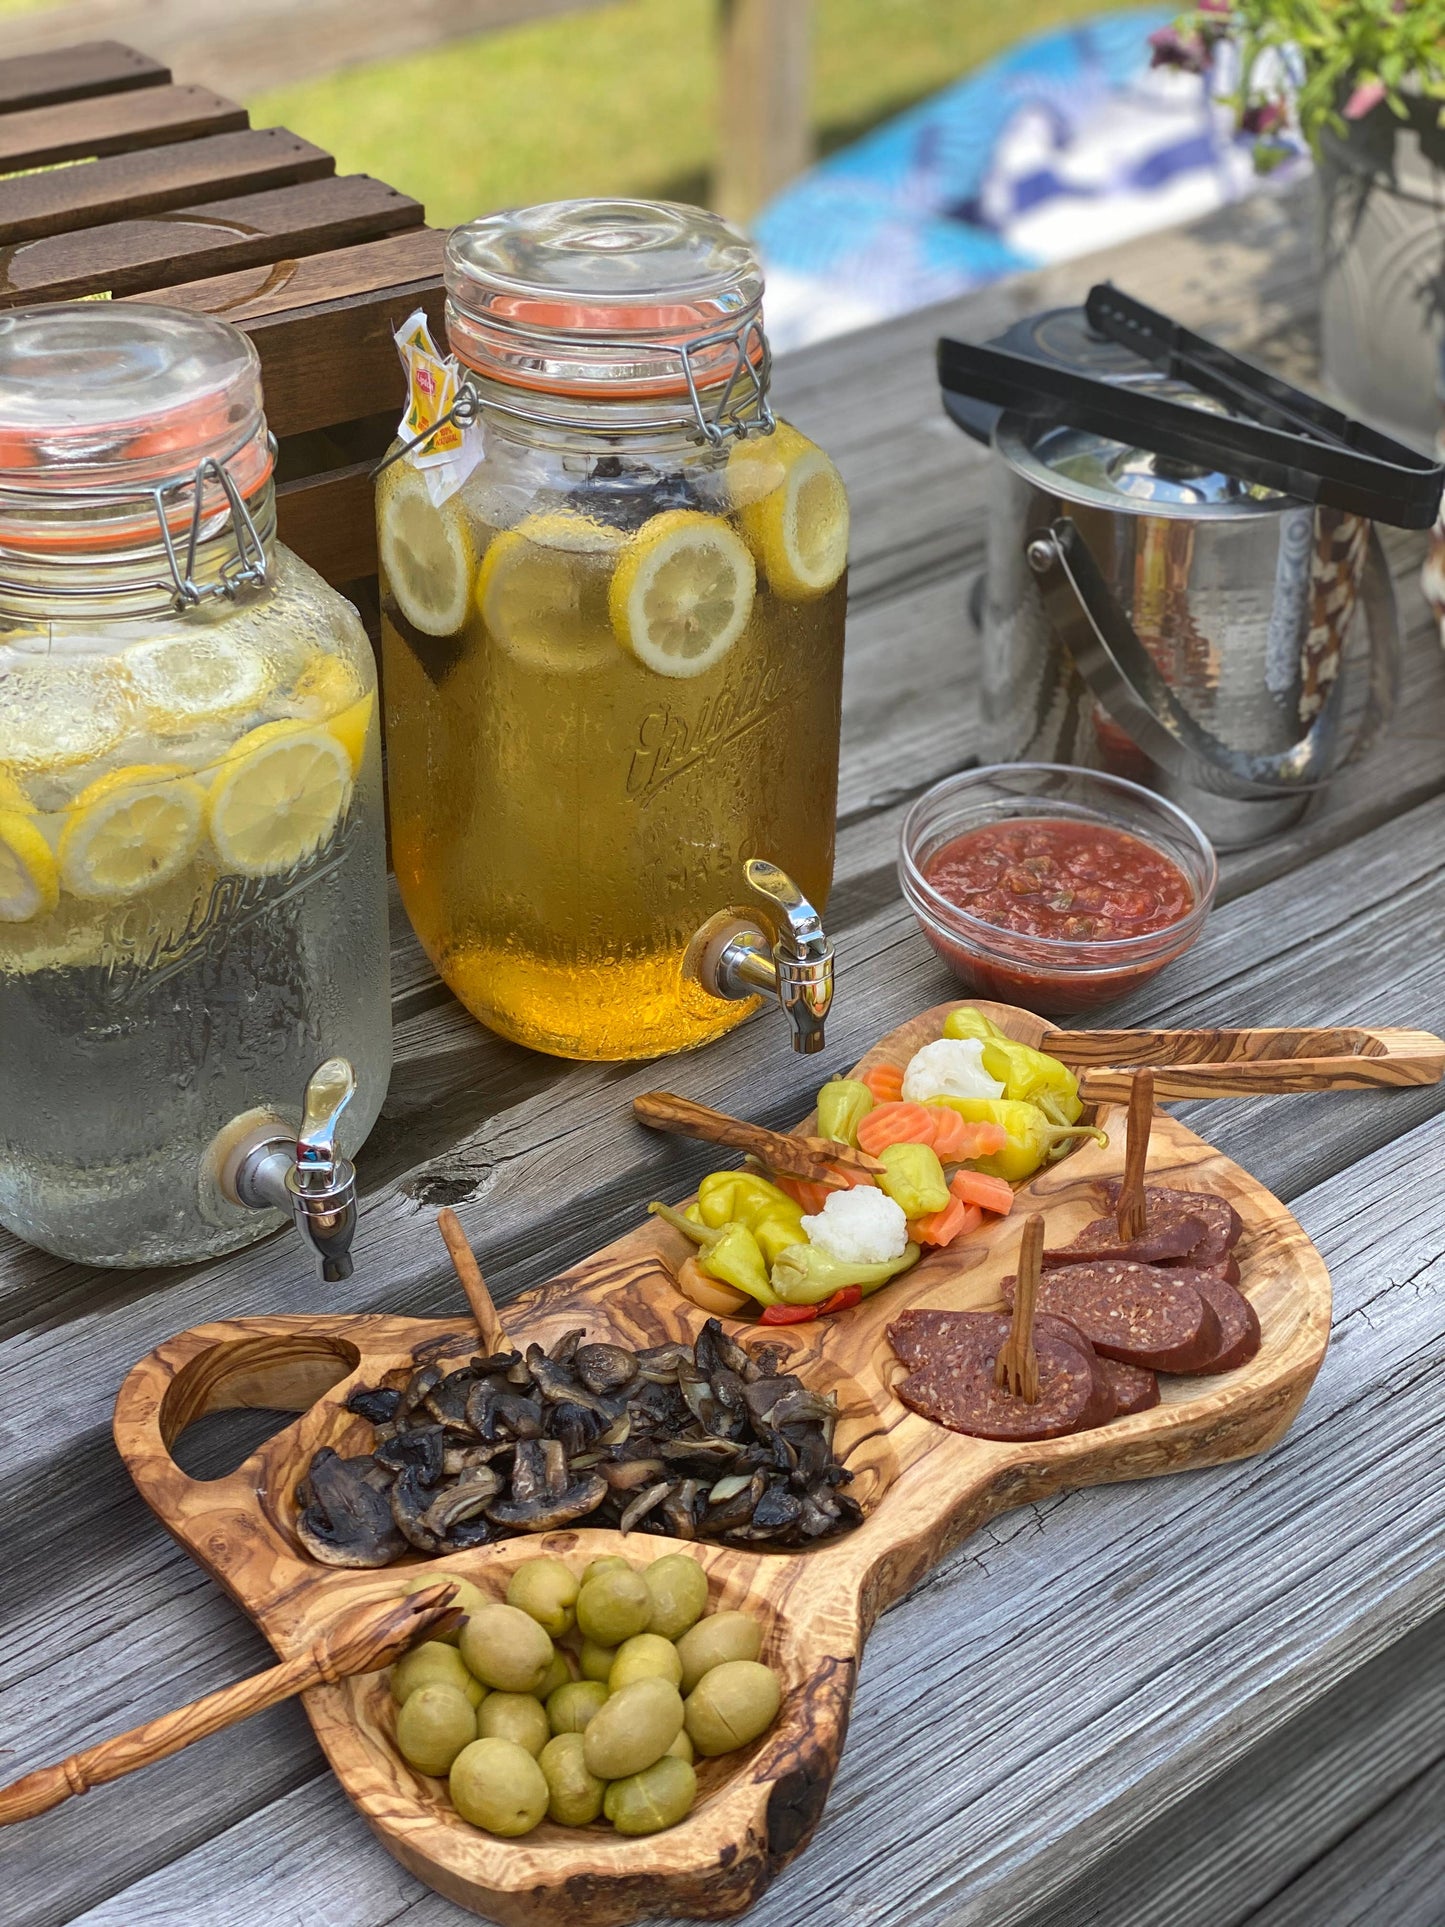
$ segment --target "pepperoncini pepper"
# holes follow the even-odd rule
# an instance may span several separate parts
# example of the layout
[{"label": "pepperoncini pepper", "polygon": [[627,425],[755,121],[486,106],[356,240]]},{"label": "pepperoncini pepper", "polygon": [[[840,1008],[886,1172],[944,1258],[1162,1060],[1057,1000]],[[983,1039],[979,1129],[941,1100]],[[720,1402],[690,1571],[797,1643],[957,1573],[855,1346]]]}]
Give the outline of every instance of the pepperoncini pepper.
[{"label": "pepperoncini pepper", "polygon": [[699,1266],[709,1276],[746,1294],[765,1306],[777,1303],[779,1298],[770,1285],[768,1270],[763,1254],[753,1233],[739,1221],[729,1221],[715,1227],[700,1223],[685,1214],[663,1204],[653,1202],[648,1211],[681,1231],[700,1247]]},{"label": "pepperoncini pepper", "polygon": [[1008,1133],[1009,1143],[998,1153],[968,1161],[971,1167],[1015,1183],[1030,1176],[1058,1152],[1069,1139],[1091,1137],[1101,1144],[1108,1144],[1107,1135],[1096,1127],[1058,1124],[1047,1117],[1037,1105],[1019,1100],[940,1097],[929,1101],[955,1110],[968,1121],[997,1123]]},{"label": "pepperoncini pepper", "polygon": [[875,1100],[868,1086],[856,1080],[836,1077],[819,1089],[816,1106],[819,1135],[856,1148],[858,1123],[874,1106]]},{"label": "pepperoncini pepper", "polygon": [[778,1299],[789,1305],[815,1305],[850,1287],[856,1287],[864,1298],[918,1261],[921,1247],[910,1241],[901,1257],[872,1265],[838,1259],[819,1247],[802,1241],[786,1249],[774,1263],[771,1275],[772,1287]]},{"label": "pepperoncini pepper", "polygon": [[1004,1099],[1035,1104],[1053,1123],[1075,1124],[1083,1109],[1076,1076],[1061,1062],[1010,1037],[973,1006],[962,1006],[950,1012],[944,1023],[944,1037],[959,1039],[978,1039],[984,1043],[983,1060],[987,1072],[1005,1085]]},{"label": "pepperoncini pepper", "polygon": [[733,1221],[742,1225],[754,1236],[769,1269],[783,1249],[793,1244],[805,1242],[802,1208],[769,1180],[748,1171],[722,1171],[707,1175],[699,1187],[696,1208],[699,1223],[712,1229]]},{"label": "pepperoncini pepper", "polygon": [[944,1210],[950,1202],[948,1183],[939,1157],[930,1145],[904,1142],[886,1146],[878,1154],[878,1161],[886,1168],[878,1177],[879,1188],[902,1208],[906,1218],[911,1221]]}]

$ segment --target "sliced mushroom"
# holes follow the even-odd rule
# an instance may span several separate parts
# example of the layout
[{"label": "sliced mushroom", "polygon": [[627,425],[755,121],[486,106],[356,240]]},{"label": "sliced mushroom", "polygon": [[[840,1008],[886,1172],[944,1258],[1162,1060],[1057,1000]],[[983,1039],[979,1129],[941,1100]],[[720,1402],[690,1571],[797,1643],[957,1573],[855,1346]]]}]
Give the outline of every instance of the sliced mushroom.
[{"label": "sliced mushroom", "polygon": [[407,1466],[397,1477],[391,1488],[390,1497],[391,1516],[395,1525],[408,1544],[425,1554],[440,1551],[441,1539],[427,1523],[426,1515],[436,1496],[423,1485],[416,1468]]},{"label": "sliced mushroom", "polygon": [[403,1392],[399,1408],[401,1415],[409,1414],[422,1404],[428,1393],[442,1380],[443,1372],[439,1364],[433,1363],[422,1367],[413,1375]]},{"label": "sliced mushroom", "polygon": [[588,1474],[558,1495],[543,1495],[527,1501],[494,1501],[487,1509],[486,1515],[493,1524],[527,1532],[548,1531],[569,1524],[595,1510],[606,1496],[607,1486],[597,1474]]},{"label": "sliced mushroom", "polygon": [[697,1519],[703,1488],[699,1481],[690,1478],[672,1489],[662,1503],[661,1513],[668,1530],[676,1537],[689,1541],[697,1539]]},{"label": "sliced mushroom", "polygon": [[429,1424],[397,1433],[375,1448],[375,1458],[395,1473],[414,1468],[424,1484],[431,1485],[442,1475],[445,1458],[445,1435],[441,1426]]},{"label": "sliced mushroom", "polygon": [[585,1336],[585,1328],[577,1328],[565,1332],[548,1350],[547,1357],[553,1362],[570,1369],[580,1344]]},{"label": "sliced mushroom", "polygon": [[485,1506],[501,1492],[502,1482],[498,1474],[486,1466],[474,1472],[446,1491],[428,1507],[423,1522],[426,1530],[443,1539],[449,1538],[457,1525],[484,1512]]},{"label": "sliced mushroom", "polygon": [[296,1525],[297,1536],[307,1551],[324,1564],[352,1568],[383,1567],[405,1550],[405,1540],[392,1519],[389,1497],[393,1474],[370,1455],[342,1459],[333,1449],[322,1447],[314,1455],[303,1485],[304,1501]]},{"label": "sliced mushroom", "polygon": [[615,1462],[603,1462],[597,1469],[612,1491],[630,1492],[654,1481],[668,1470],[660,1456],[645,1459],[623,1460]]},{"label": "sliced mushroom", "polygon": [[619,1530],[625,1535],[649,1513],[662,1503],[672,1489],[670,1481],[663,1480],[637,1492],[624,1509],[619,1520]]},{"label": "sliced mushroom", "polygon": [[611,1392],[617,1392],[630,1385],[638,1375],[635,1355],[616,1345],[595,1343],[579,1346],[572,1360],[572,1369],[585,1388],[599,1397]]},{"label": "sliced mushroom", "polygon": [[395,1416],[402,1399],[402,1390],[392,1387],[378,1387],[374,1389],[358,1388],[351,1393],[346,1401],[346,1409],[376,1425],[388,1424]]}]

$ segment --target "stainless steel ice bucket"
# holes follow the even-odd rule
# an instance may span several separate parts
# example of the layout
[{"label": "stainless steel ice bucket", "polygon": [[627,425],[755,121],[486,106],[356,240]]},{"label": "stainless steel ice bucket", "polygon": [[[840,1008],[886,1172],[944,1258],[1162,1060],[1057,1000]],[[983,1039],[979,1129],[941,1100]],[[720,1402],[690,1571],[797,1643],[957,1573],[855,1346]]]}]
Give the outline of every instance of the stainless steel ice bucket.
[{"label": "stainless steel ice bucket", "polygon": [[1371,523],[1074,429],[1005,413],[993,427],[996,466],[981,613],[986,755],[1096,766],[1150,785],[1186,807],[1220,848],[1249,845],[1290,825],[1345,761],[1361,753],[1391,712],[1398,669],[1398,632],[1392,584]]}]

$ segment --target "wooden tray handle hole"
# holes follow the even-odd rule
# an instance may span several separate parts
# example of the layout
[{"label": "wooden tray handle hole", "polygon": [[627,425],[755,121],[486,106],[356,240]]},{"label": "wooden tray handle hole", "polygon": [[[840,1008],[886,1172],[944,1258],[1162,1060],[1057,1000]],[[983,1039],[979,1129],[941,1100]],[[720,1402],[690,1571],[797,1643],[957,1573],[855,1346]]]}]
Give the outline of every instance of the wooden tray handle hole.
[{"label": "wooden tray handle hole", "polygon": [[[361,1355],[357,1346],[339,1338],[289,1334],[240,1339],[210,1347],[183,1367],[169,1385],[161,1404],[159,1420],[163,1441],[184,1474],[202,1481],[227,1477],[272,1436],[359,1367]],[[182,1444],[183,1436],[194,1427],[194,1433]]]}]

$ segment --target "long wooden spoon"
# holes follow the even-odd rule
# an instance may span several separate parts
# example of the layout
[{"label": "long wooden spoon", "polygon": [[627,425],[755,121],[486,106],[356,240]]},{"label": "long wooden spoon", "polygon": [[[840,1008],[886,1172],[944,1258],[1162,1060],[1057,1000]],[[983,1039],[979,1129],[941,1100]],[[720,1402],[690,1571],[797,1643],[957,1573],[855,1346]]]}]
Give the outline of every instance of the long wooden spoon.
[{"label": "long wooden spoon", "polygon": [[457,1589],[443,1582],[403,1598],[356,1606],[343,1613],[310,1651],[29,1774],[0,1790],[0,1825],[8,1825],[42,1813],[77,1795],[168,1757],[196,1742],[316,1685],[382,1669],[395,1661],[422,1635],[451,1630],[464,1615],[451,1603]]},{"label": "long wooden spoon", "polygon": [[772,1131],[670,1093],[658,1091],[639,1095],[632,1101],[637,1120],[652,1129],[671,1132],[751,1153],[772,1171],[839,1189],[847,1182],[837,1174],[841,1168],[874,1177],[886,1169],[876,1158],[834,1140]]},{"label": "long wooden spoon", "polygon": [[1080,1095],[1090,1102],[1127,1100],[1133,1068],[1148,1065],[1156,1071],[1156,1095],[1166,1098],[1207,1098],[1331,1090],[1428,1086],[1445,1076],[1445,1040],[1424,1031],[1385,1027],[1328,1028],[1048,1031],[1039,1047],[1080,1071]]},{"label": "long wooden spoon", "polygon": [[1042,1213],[1032,1213],[1025,1222],[1019,1252],[1012,1319],[1010,1331],[998,1353],[995,1364],[995,1385],[1032,1404],[1037,1403],[1040,1393],[1037,1358],[1033,1337],[1035,1306],[1040,1279],[1045,1226]]},{"label": "long wooden spoon", "polygon": [[1154,1074],[1149,1068],[1133,1072],[1129,1094],[1124,1171],[1116,1203],[1116,1221],[1119,1239],[1126,1244],[1144,1237],[1147,1225],[1145,1177],[1154,1106]]}]

